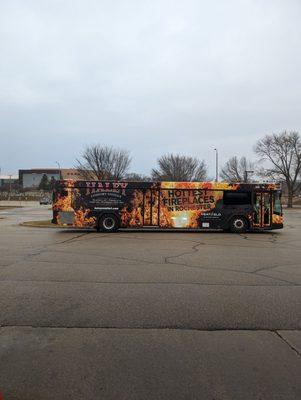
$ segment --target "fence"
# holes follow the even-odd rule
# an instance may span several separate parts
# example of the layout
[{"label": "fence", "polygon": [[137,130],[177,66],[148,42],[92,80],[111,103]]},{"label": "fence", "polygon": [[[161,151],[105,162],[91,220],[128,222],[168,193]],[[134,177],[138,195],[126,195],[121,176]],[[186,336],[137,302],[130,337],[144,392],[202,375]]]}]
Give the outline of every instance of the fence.
[{"label": "fence", "polygon": [[43,197],[47,197],[51,199],[52,197],[52,192],[38,191],[15,192],[13,190],[12,192],[6,191],[1,191],[0,194],[0,201],[3,200],[8,201],[6,200],[21,201],[38,201]]}]

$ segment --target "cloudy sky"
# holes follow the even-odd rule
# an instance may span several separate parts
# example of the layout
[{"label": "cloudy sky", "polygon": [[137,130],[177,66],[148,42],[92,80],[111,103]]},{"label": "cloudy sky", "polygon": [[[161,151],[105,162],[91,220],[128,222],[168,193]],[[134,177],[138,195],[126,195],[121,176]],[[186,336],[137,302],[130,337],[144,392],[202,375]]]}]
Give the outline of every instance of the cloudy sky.
[{"label": "cloudy sky", "polygon": [[20,168],[43,167],[56,167],[56,160],[64,167],[72,167],[85,144],[102,143],[129,149],[133,157],[132,171],[148,173],[158,156],[164,153],[174,152],[196,156],[205,160],[212,176],[214,175],[214,146],[219,149],[221,163],[234,154],[253,157],[252,148],[257,139],[268,133],[301,129],[301,0],[149,0],[0,0],[0,165],[3,173],[15,173]]}]

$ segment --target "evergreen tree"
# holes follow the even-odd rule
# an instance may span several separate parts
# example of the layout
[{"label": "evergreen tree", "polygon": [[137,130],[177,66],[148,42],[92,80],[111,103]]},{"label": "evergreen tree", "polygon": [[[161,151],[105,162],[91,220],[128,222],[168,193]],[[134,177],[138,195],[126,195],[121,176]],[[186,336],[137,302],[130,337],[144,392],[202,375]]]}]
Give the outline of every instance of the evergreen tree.
[{"label": "evergreen tree", "polygon": [[50,189],[50,185],[49,180],[46,174],[45,173],[42,177],[42,178],[39,185],[39,189],[41,190],[48,191]]},{"label": "evergreen tree", "polygon": [[56,181],[54,177],[52,176],[50,181],[49,184],[49,190],[53,191],[52,190],[54,189],[55,183]]}]

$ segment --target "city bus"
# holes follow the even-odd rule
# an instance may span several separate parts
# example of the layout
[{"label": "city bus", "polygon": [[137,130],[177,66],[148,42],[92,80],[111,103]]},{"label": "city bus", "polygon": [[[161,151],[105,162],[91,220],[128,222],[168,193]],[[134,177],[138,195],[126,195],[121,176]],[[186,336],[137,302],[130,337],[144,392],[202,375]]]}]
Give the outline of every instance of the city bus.
[{"label": "city bus", "polygon": [[257,230],[283,229],[283,216],[281,202],[281,190],[279,184],[251,183],[253,184],[216,182],[137,182],[115,181],[82,181],[64,180],[56,182],[53,194],[53,223],[62,226],[82,227],[86,228],[91,227],[103,232],[114,232],[121,228],[145,228],[203,230],[225,230],[238,233]]}]

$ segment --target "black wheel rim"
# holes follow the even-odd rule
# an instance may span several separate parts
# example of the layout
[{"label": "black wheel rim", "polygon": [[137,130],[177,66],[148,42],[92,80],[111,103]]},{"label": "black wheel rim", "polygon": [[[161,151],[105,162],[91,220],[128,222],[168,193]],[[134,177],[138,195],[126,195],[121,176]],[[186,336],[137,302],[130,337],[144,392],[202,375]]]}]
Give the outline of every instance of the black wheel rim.
[{"label": "black wheel rim", "polygon": [[103,227],[107,230],[111,230],[113,229],[115,225],[115,221],[114,219],[110,217],[106,217],[103,221]]}]

